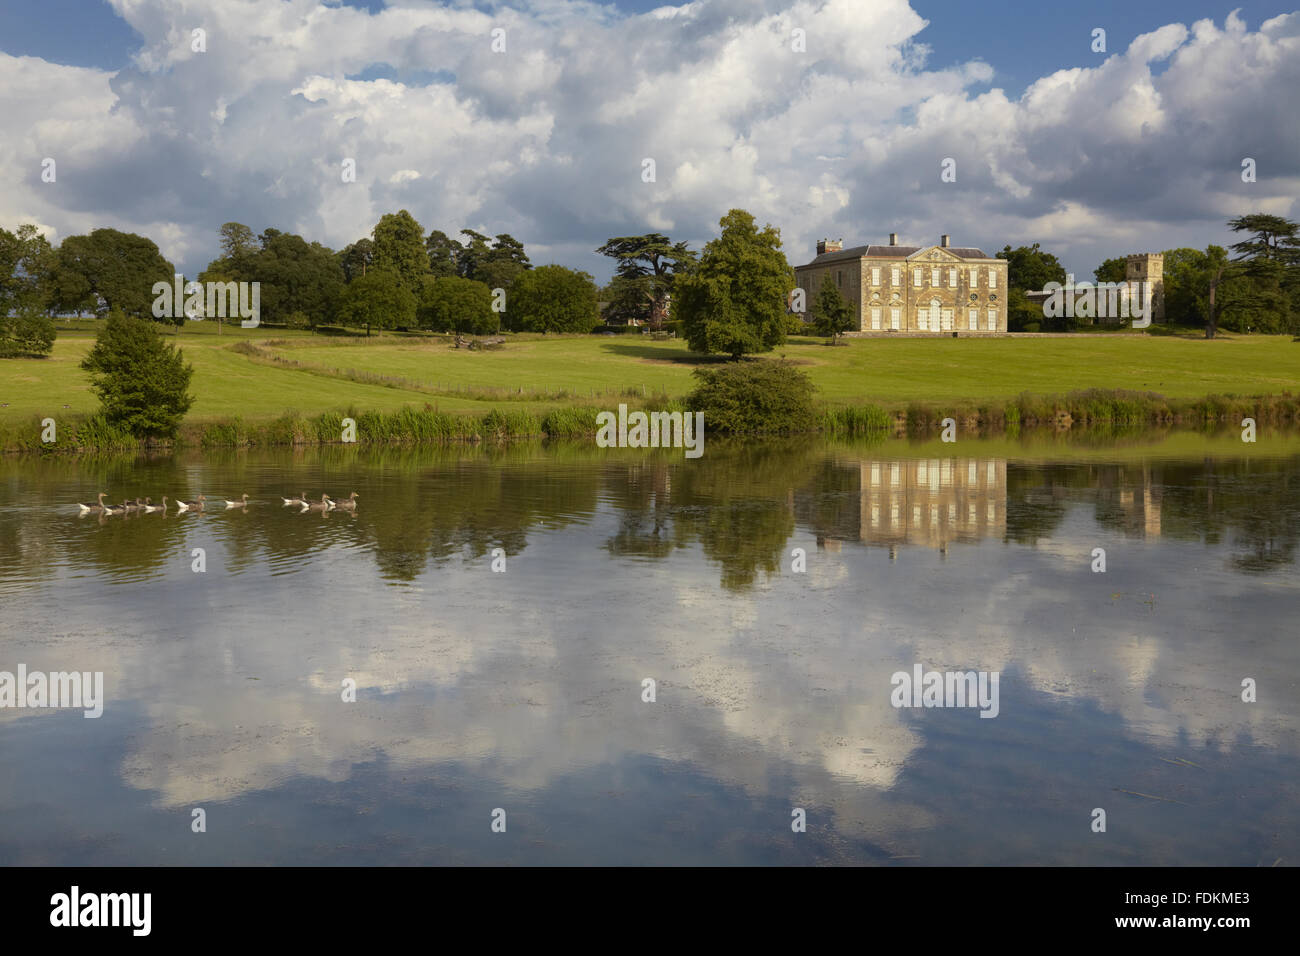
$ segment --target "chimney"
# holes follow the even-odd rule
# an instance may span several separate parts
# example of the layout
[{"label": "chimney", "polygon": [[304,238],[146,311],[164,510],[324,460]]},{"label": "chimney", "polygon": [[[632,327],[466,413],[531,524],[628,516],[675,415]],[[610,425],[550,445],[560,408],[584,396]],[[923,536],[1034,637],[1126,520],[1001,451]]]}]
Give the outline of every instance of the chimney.
[{"label": "chimney", "polygon": [[820,255],[830,252],[837,252],[842,250],[842,239],[836,240],[822,239],[817,242],[817,254]]},{"label": "chimney", "polygon": [[898,246],[897,237],[897,233],[889,233],[889,246]]},{"label": "chimney", "polygon": [[950,234],[943,234],[941,237],[941,246],[945,248],[950,246]]}]

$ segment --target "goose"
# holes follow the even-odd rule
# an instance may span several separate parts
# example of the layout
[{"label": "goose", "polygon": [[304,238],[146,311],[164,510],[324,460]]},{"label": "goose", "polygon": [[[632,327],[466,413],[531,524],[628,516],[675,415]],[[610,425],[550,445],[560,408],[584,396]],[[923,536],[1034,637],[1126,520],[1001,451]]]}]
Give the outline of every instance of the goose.
[{"label": "goose", "polygon": [[350,495],[348,499],[336,502],[335,507],[342,510],[355,511],[356,507],[356,500],[359,496],[354,490]]},{"label": "goose", "polygon": [[110,505],[106,506],[103,514],[112,516],[125,514],[125,502],[121,505],[115,506]]},{"label": "goose", "polygon": [[196,501],[187,502],[179,499],[176,501],[178,512],[191,511],[204,511],[205,496],[200,494]]},{"label": "goose", "polygon": [[322,494],[320,503],[304,503],[302,511],[315,511],[324,512],[335,509],[334,503],[326,494]]},{"label": "goose", "polygon": [[299,498],[281,498],[285,506],[300,506],[308,504],[307,495],[304,491]]},{"label": "goose", "polygon": [[102,514],[108,510],[103,501],[107,493],[98,493],[96,505],[87,505],[82,503],[78,503],[78,507],[82,515],[93,512]]},{"label": "goose", "polygon": [[153,506],[151,497],[146,497],[142,506],[142,510],[146,513],[156,512],[162,510],[159,506]]},{"label": "goose", "polygon": [[225,499],[225,504],[227,509],[242,509],[246,508],[249,496],[244,492],[240,501]]},{"label": "goose", "polygon": [[124,513],[132,513],[140,509],[137,504],[125,499],[121,507]]}]

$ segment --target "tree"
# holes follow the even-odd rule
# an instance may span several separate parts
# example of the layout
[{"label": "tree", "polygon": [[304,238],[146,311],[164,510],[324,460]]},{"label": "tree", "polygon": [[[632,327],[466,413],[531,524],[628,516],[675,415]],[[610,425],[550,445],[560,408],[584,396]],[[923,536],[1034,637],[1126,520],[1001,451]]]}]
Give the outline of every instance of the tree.
[{"label": "tree", "polygon": [[1206,252],[1188,247],[1163,250],[1163,272],[1165,319],[1167,323],[1194,326],[1206,325],[1203,296],[1206,290],[1208,262]]},{"label": "tree", "polygon": [[69,311],[91,310],[100,316],[117,307],[129,315],[144,317],[152,315],[153,285],[160,281],[173,283],[175,271],[152,240],[142,236],[106,228],[94,230],[87,235],[68,236],[58,249],[54,281],[57,307]]},{"label": "tree", "polygon": [[184,363],[181,351],[165,341],[150,322],[125,315],[121,310],[113,309],[81,367],[91,373],[93,389],[100,398],[103,416],[111,423],[123,427],[137,437],[173,438],[194,400],[188,389],[194,368]]},{"label": "tree", "polygon": [[415,326],[417,301],[416,296],[403,286],[397,274],[387,269],[375,268],[345,286],[339,299],[338,318],[344,325],[365,326],[368,337],[372,328],[389,329]]},{"label": "tree", "polygon": [[1236,261],[1263,259],[1289,264],[1300,264],[1300,225],[1282,217],[1260,213],[1256,213],[1229,220],[1227,224],[1235,232],[1248,232],[1253,234],[1251,238],[1233,244],[1231,248],[1236,254]]},{"label": "tree", "polygon": [[51,353],[56,334],[53,319],[34,303],[25,302],[12,312],[6,309],[0,310],[0,357],[40,356]]},{"label": "tree", "polygon": [[781,250],[780,230],[769,224],[759,231],[751,214],[734,208],[720,219],[721,236],[707,243],[695,269],[676,277],[675,310],[683,323],[689,347],[696,352],[730,354],[734,360],[747,353],[765,352],[784,342],[787,297],[794,286],[794,274]]},{"label": "tree", "polygon": [[1032,247],[1023,245],[1014,249],[1007,245],[996,256],[1008,262],[1008,287],[1025,291],[1035,291],[1042,290],[1048,282],[1055,281],[1064,284],[1068,275],[1055,255],[1042,251],[1038,243],[1034,243]]},{"label": "tree", "polygon": [[428,273],[429,267],[429,257],[425,247],[422,227],[407,210],[402,210],[395,214],[385,214],[375,226],[373,232],[373,268],[388,270],[396,276],[402,287],[414,295],[420,289],[420,277]]},{"label": "tree", "polygon": [[47,309],[52,305],[54,294],[53,277],[56,265],[56,252],[34,224],[22,224],[12,233],[0,227],[0,318],[12,310],[31,309],[39,311]]},{"label": "tree", "polygon": [[[271,323],[285,323],[292,313],[305,314],[314,327],[332,321],[335,306],[345,280],[341,256],[317,242],[309,243],[301,236],[268,227],[259,238],[259,247],[250,251],[246,249],[213,260],[198,277],[199,282],[258,282],[259,319]],[[226,225],[222,227],[224,249],[226,244]]]},{"label": "tree", "polygon": [[1217,332],[1219,320],[1219,314],[1216,302],[1218,288],[1229,268],[1226,252],[1222,247],[1211,245],[1206,251],[1197,290],[1199,300],[1202,290],[1199,286],[1204,285],[1205,304],[1204,308],[1205,320],[1205,338],[1214,338]]},{"label": "tree", "polygon": [[844,299],[835,283],[825,278],[821,283],[814,305],[814,327],[818,334],[830,337],[833,345],[837,340],[839,335],[854,328],[855,324],[855,311],[852,305]]},{"label": "tree", "polygon": [[252,278],[260,283],[260,305],[262,318],[271,323],[283,323],[292,312],[301,312],[310,317],[315,326],[332,321],[338,298],[344,286],[344,275],[337,256],[332,250],[317,242],[309,243],[299,235],[278,232],[265,241],[261,250],[251,260]]},{"label": "tree", "polygon": [[258,247],[254,234],[251,228],[244,224],[236,222],[228,222],[219,227],[220,243],[223,258],[238,262],[252,255],[257,251]]},{"label": "tree", "polygon": [[[1271,334],[1296,331],[1289,291],[1284,285],[1287,271],[1283,262],[1263,257],[1244,262],[1227,260],[1225,250],[1211,246],[1220,255],[1212,259],[1213,273],[1209,284],[1208,307],[1216,320],[1215,324],[1235,331]],[[1218,311],[1214,312],[1216,290],[1219,294]],[[1207,337],[1211,337],[1211,329],[1207,325]]]},{"label": "tree", "polygon": [[649,277],[627,277],[616,273],[600,294],[600,301],[604,304],[601,317],[605,323],[624,325],[648,322],[648,305],[650,300]]},{"label": "tree", "polygon": [[460,243],[438,230],[433,230],[425,240],[425,246],[429,261],[429,273],[436,278],[457,275],[458,256],[462,249]]},{"label": "tree", "polygon": [[536,332],[590,332],[598,320],[597,298],[599,292],[590,274],[556,265],[547,265],[522,272],[513,284],[507,298],[507,316],[512,328]]},{"label": "tree", "polygon": [[667,315],[667,305],[672,292],[674,276],[694,263],[695,255],[684,242],[673,243],[663,234],[653,233],[648,235],[612,238],[594,251],[617,259],[616,275],[619,279],[620,313],[626,313],[626,317],[648,322],[651,328],[660,329]]},{"label": "tree", "polygon": [[489,237],[470,229],[466,228],[461,230],[460,234],[466,236],[468,241],[461,245],[457,254],[457,274],[464,278],[475,279],[479,267],[488,260],[491,252]]},{"label": "tree", "polygon": [[1042,306],[1029,301],[1026,292],[1042,290],[1049,282],[1065,283],[1067,274],[1057,258],[1052,254],[1043,251],[1037,242],[1031,246],[1021,246],[1014,249],[1007,244],[996,256],[1008,262],[1007,301],[1008,329],[1014,331],[1036,329],[1047,320],[1055,330],[1067,331],[1070,322],[1068,318],[1046,319]]},{"label": "tree", "polygon": [[358,277],[364,275],[369,268],[373,266],[374,259],[373,242],[368,238],[363,238],[345,247],[338,255],[345,281],[349,283]]},{"label": "tree", "polygon": [[1127,260],[1123,258],[1107,258],[1093,272],[1095,279],[1098,283],[1105,282],[1119,282],[1126,281]]},{"label": "tree", "polygon": [[419,327],[435,331],[454,331],[460,333],[482,335],[496,333],[499,329],[499,313],[492,311],[492,292],[484,283],[455,276],[444,276],[439,278],[425,277],[417,313]]}]

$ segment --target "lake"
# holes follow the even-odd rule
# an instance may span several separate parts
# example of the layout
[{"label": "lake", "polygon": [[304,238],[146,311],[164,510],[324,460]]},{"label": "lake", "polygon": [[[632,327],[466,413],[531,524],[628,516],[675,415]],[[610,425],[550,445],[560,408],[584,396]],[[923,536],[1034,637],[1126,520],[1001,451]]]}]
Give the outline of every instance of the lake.
[{"label": "lake", "polygon": [[[1249,446],[1225,435],[1144,434],[937,441],[730,443],[710,438],[704,457],[563,445],[274,449],[92,459],[27,457],[0,459],[0,672],[103,672],[102,717],[65,707],[0,708],[0,864],[880,864],[1272,865],[1300,860],[1299,440],[1274,433]],[[250,494],[249,509],[79,518],[74,502]],[[906,682],[930,672],[978,675],[997,707],[943,695],[930,707]],[[301,513],[280,496],[359,493],[357,512]]]}]

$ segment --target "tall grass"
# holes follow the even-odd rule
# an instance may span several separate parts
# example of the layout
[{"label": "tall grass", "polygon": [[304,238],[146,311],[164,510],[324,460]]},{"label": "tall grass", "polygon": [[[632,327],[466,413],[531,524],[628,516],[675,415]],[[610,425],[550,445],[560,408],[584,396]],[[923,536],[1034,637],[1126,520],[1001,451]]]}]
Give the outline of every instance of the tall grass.
[{"label": "tall grass", "polygon": [[[410,405],[395,411],[330,410],[308,417],[292,409],[268,421],[248,421],[238,417],[184,424],[174,443],[137,438],[106,421],[101,415],[60,417],[57,421],[57,440],[53,445],[41,444],[42,420],[34,415],[25,423],[0,421],[0,452],[107,452],[146,448],[326,445],[343,443],[345,418],[353,419],[358,444],[397,444],[513,441],[523,439],[589,439],[597,433],[596,414],[612,407],[588,404],[555,407],[540,415],[519,408],[493,409],[482,415],[446,413],[426,403],[422,409]],[[1208,426],[1223,423],[1236,426],[1247,416],[1262,425],[1289,426],[1300,424],[1300,398],[1286,393],[1274,396],[1213,395],[1195,399],[1172,400],[1154,393],[1090,390],[1058,396],[1022,395],[1008,403],[912,403],[898,412],[876,405],[819,408],[812,430],[832,438],[869,437],[900,433],[921,436],[928,434],[946,418],[954,418],[964,430],[1011,434],[1023,428],[1086,428],[1116,435],[1175,425]],[[646,411],[683,410],[681,401],[657,395],[629,404]]]}]

